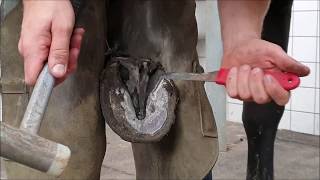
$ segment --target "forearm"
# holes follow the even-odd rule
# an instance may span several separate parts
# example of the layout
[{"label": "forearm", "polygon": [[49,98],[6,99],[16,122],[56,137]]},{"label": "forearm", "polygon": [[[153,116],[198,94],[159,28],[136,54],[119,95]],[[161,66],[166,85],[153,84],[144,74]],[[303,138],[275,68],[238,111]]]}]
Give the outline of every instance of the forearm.
[{"label": "forearm", "polygon": [[231,0],[219,0],[218,3],[220,17],[222,36],[224,52],[232,51],[234,46],[248,39],[256,38],[260,38],[262,29],[263,23],[264,18],[269,7],[270,0],[239,0],[235,1]]}]

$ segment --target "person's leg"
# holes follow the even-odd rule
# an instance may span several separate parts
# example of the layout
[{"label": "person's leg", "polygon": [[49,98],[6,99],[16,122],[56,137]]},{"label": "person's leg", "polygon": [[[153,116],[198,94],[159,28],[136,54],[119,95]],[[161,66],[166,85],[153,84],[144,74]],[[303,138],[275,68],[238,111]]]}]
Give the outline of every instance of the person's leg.
[{"label": "person's leg", "polygon": [[[248,139],[248,151],[247,174],[247,179],[249,180],[257,178],[260,179],[273,179],[273,163],[274,143],[278,125],[284,111],[284,106],[279,106],[273,102],[264,105],[260,105],[252,102],[245,102],[243,112],[243,122]],[[263,39],[277,44],[287,51],[290,24],[292,1],[294,0],[272,0],[268,13],[265,20],[262,35]]]},{"label": "person's leg", "polygon": [[[108,41],[111,48],[134,57],[147,58],[161,63],[164,68],[167,72],[201,72],[203,71],[199,64],[196,49],[197,39],[197,32],[195,14],[195,2],[188,0],[156,1],[135,1],[115,0],[110,3],[108,34]],[[199,82],[181,81],[174,81],[179,94],[179,101],[176,110],[176,114],[175,122],[169,133],[159,142],[146,144],[138,143],[133,144],[133,149],[137,175],[137,179],[202,179],[212,168],[217,158],[218,152],[218,148],[217,133],[212,111],[204,90],[203,83]]]},{"label": "person's leg", "polygon": [[[86,31],[82,46],[82,50],[78,65],[78,70],[63,83],[54,89],[43,121],[40,130],[39,135],[45,138],[61,143],[70,147],[71,151],[71,158],[67,167],[59,179],[86,179],[91,180],[100,178],[100,170],[105,152],[105,134],[104,121],[100,112],[99,95],[99,75],[104,63],[105,39],[105,32],[104,28],[105,16],[105,2],[100,0],[87,1],[79,19],[79,23],[84,27]],[[3,119],[5,123],[18,127],[23,115],[25,107],[27,103],[28,95],[23,80],[23,65],[18,53],[17,47],[21,21],[21,4],[18,7],[8,14],[1,25],[1,51],[0,55],[2,71],[2,79],[1,83],[3,94]],[[8,160],[5,164],[8,178],[13,179],[53,179],[55,178]]]}]

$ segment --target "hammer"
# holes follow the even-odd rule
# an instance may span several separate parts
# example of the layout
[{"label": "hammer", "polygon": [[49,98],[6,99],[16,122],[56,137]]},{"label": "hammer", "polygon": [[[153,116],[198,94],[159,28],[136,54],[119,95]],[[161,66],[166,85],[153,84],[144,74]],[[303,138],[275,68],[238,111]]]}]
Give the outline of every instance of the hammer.
[{"label": "hammer", "polygon": [[67,146],[48,140],[37,135],[44,114],[53,88],[55,81],[53,77],[49,72],[48,65],[46,65],[43,69],[39,76],[33,91],[21,123],[19,129],[14,128],[1,122],[1,156],[12,160],[30,167],[56,176],[60,175],[66,166],[70,157],[71,153],[70,149]]},{"label": "hammer", "polygon": [[[41,137],[37,135],[46,109],[55,83],[55,79],[49,72],[48,64],[46,64],[40,74],[38,78],[25,112],[19,129],[10,126],[0,122],[0,156],[11,160],[52,175],[57,176],[61,175],[67,165],[71,155],[70,149],[66,146]],[[81,0],[73,0],[72,3],[76,16],[77,16],[81,4]]]}]

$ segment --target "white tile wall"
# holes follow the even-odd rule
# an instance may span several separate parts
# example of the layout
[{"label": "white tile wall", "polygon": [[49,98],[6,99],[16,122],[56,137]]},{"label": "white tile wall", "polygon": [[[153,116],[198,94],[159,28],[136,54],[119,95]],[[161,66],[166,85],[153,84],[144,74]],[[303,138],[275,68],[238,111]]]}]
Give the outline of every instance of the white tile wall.
[{"label": "white tile wall", "polygon": [[239,104],[228,103],[227,112],[227,120],[234,122],[242,123],[241,115],[242,113],[242,106],[243,105]]},{"label": "white tile wall", "polygon": [[291,130],[298,132],[305,133],[314,134],[314,119],[315,117],[313,113],[309,113],[299,112],[292,111],[291,114]]},{"label": "white tile wall", "polygon": [[[280,129],[286,129],[303,133],[319,135],[320,124],[319,119],[319,108],[320,94],[319,96],[320,82],[320,0],[295,0],[293,7],[288,49],[288,54],[297,60],[308,66],[312,73],[307,77],[301,78],[301,83],[300,87],[293,91],[290,101],[286,106],[285,111],[279,126]],[[241,122],[242,102],[228,98],[227,111],[227,119],[231,121]]]},{"label": "white tile wall", "polygon": [[293,36],[292,41],[292,54],[295,59],[304,62],[315,62],[316,60],[317,39],[314,37],[297,37]]},{"label": "white tile wall", "polygon": [[311,10],[317,10],[318,8],[317,9],[318,4],[318,0],[295,0],[293,6],[293,10],[296,11]]},{"label": "white tile wall", "polygon": [[320,89],[316,89],[315,102],[315,111],[314,112],[319,114],[320,113],[319,110],[320,112],[319,101],[320,97],[319,93]]},{"label": "white tile wall", "polygon": [[315,110],[315,89],[313,88],[298,88],[294,90],[293,89],[291,99],[292,101],[291,106],[291,110],[298,111],[308,112],[313,113]]},{"label": "white tile wall", "polygon": [[[289,39],[288,46],[287,54],[291,56],[292,56],[292,54],[293,48],[292,50],[293,46],[293,39],[292,41],[293,38],[291,32],[292,34],[292,28],[290,28],[290,35]],[[291,24],[292,26],[292,23]]]},{"label": "white tile wall", "polygon": [[230,98],[228,95],[227,100],[228,103],[238,104],[242,105],[243,103],[243,102],[237,99]]},{"label": "white tile wall", "polygon": [[316,71],[316,63],[302,63],[305,65],[309,67],[311,72],[310,73],[308,76],[300,78],[301,79],[301,83],[300,86],[303,87],[313,87],[314,89],[315,85]]},{"label": "white tile wall", "polygon": [[317,30],[317,11],[298,11],[293,13],[293,22],[292,20],[293,26],[293,35],[296,36],[316,36]]},{"label": "white tile wall", "polygon": [[281,120],[278,127],[280,129],[290,129],[291,123],[291,111],[285,110]]},{"label": "white tile wall", "polygon": [[[292,103],[292,99],[293,98],[290,98],[288,103],[286,104],[285,109],[286,110],[290,110],[291,108]],[[292,97],[292,93],[291,92],[291,97]]]},{"label": "white tile wall", "polygon": [[[320,48],[319,47],[320,43],[320,39],[318,36],[317,41],[317,43],[316,56],[317,57],[316,62],[319,63],[320,63]],[[318,32],[317,32],[319,36],[320,32],[320,28],[318,28]],[[320,15],[319,14],[319,19],[320,19]],[[319,26],[320,24],[320,20],[319,21]]]},{"label": "white tile wall", "polygon": [[319,117],[319,113],[315,115],[315,133],[313,134],[318,135],[320,135],[320,129],[319,131],[320,127],[320,122]]},{"label": "white tile wall", "polygon": [[[316,88],[320,88],[320,63],[316,63]],[[318,57],[320,57],[319,55]]]}]

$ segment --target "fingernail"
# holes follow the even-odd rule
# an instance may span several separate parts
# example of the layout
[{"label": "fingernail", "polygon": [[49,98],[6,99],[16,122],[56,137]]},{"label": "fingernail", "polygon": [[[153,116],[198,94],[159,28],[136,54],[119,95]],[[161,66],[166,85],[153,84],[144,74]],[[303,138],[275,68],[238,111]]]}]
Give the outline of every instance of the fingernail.
[{"label": "fingernail", "polygon": [[52,71],[53,75],[58,77],[62,77],[65,73],[66,72],[66,68],[65,65],[61,64],[57,64],[53,67]]},{"label": "fingernail", "polygon": [[256,74],[262,71],[260,68],[255,68],[251,71],[255,74]]},{"label": "fingernail", "polygon": [[264,77],[264,81],[267,83],[272,83],[273,80],[272,79],[270,75],[265,75]]},{"label": "fingernail", "polygon": [[237,69],[236,67],[233,67],[231,68],[229,73],[233,73],[232,74],[236,73]]}]

